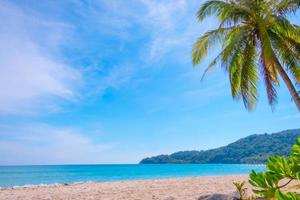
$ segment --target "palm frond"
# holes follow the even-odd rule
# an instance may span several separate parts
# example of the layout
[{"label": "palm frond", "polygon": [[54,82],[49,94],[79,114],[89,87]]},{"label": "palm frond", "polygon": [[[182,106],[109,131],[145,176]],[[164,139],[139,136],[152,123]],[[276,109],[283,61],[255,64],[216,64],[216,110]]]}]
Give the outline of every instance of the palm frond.
[{"label": "palm frond", "polygon": [[229,71],[229,78],[231,87],[231,91],[233,99],[239,100],[241,96],[241,90],[240,92],[241,82],[241,70],[242,72],[241,64],[242,60],[241,53],[240,51],[236,51],[231,55],[229,67],[228,73]]},{"label": "palm frond", "polygon": [[265,60],[264,57],[263,53],[261,51],[260,57],[260,61],[259,59],[262,75],[265,83],[268,100],[269,104],[273,109],[277,102],[277,93],[275,87],[275,86],[279,84],[275,82],[270,73],[268,68],[266,67],[267,65]]},{"label": "palm frond", "polygon": [[236,55],[236,52],[241,50],[242,43],[246,40],[247,40],[252,31],[247,25],[242,25],[244,26],[238,26],[228,34],[226,36],[224,40],[226,41],[222,44],[225,46],[222,56],[222,67],[227,71],[228,71],[230,63],[232,62],[232,56]]},{"label": "palm frond", "polygon": [[245,29],[235,36],[234,40],[229,40],[232,42],[229,42],[228,46],[228,50],[224,52],[222,60],[222,64],[225,69],[228,70],[230,83],[231,87],[232,97],[237,100],[239,100],[241,96],[241,88],[242,76],[241,78],[242,72],[243,56],[243,52],[245,52],[245,48],[246,44],[245,41],[247,41],[247,35],[242,33],[245,33]]},{"label": "palm frond", "polygon": [[238,4],[234,1],[211,0],[210,0],[204,3],[200,8],[197,13],[197,16],[200,21],[202,21],[207,17],[211,15],[217,15],[222,23],[221,24],[227,23],[234,24],[235,24],[241,21],[242,19],[249,18],[249,14],[250,14],[247,10],[247,9],[237,5]]},{"label": "palm frond", "polygon": [[276,56],[272,48],[270,38],[266,29],[263,24],[259,23],[259,43],[261,51],[261,58],[263,62],[260,63],[263,64],[265,69],[267,70],[269,76],[275,83],[279,83],[279,82],[276,69],[276,59],[275,61]]},{"label": "palm frond", "polygon": [[221,44],[222,49],[205,70],[203,76],[218,63],[228,72],[231,86],[232,95],[234,99],[242,99],[247,110],[253,110],[257,97],[258,71],[260,71],[266,86],[268,100],[273,109],[277,101],[277,95],[276,88],[279,84],[279,74],[287,86],[300,112],[300,98],[295,95],[295,87],[290,78],[294,78],[296,83],[300,83],[300,27],[290,22],[286,17],[290,13],[294,14],[300,7],[300,0],[209,0],[202,4],[197,13],[198,20],[201,21],[211,15],[217,16],[220,23],[218,29],[206,33],[198,39],[194,45],[192,54],[193,64],[198,65],[206,55],[209,49],[217,43]]},{"label": "palm frond", "polygon": [[221,28],[213,30],[207,32],[196,41],[193,48],[192,54],[192,58],[193,64],[194,66],[199,64],[202,59],[206,56],[208,49],[212,47],[217,43],[222,43],[223,40],[225,35],[235,27],[229,27],[227,28]]},{"label": "palm frond", "polygon": [[257,99],[257,87],[258,75],[256,66],[257,64],[257,56],[255,46],[255,38],[253,37],[254,38],[249,38],[249,40],[246,44],[244,51],[242,55],[242,62],[241,79],[241,83],[240,87],[241,93],[245,107],[249,110],[253,110],[255,104]]},{"label": "palm frond", "polygon": [[226,70],[228,70],[228,64],[227,60],[230,55],[233,51],[233,49],[239,50],[238,45],[240,43],[246,39],[247,37],[247,35],[243,34],[247,31],[246,26],[237,26],[233,27],[227,28],[227,30],[231,30],[226,34],[225,34],[223,39],[227,41],[223,43],[227,44],[226,45],[221,51],[212,61],[205,69],[201,79],[202,80],[209,71],[220,61]]},{"label": "palm frond", "polygon": [[298,26],[291,23],[285,18],[281,16],[273,16],[273,23],[274,23],[271,29],[273,31],[277,33],[282,37],[287,38],[297,44],[300,45],[300,29]]},{"label": "palm frond", "polygon": [[276,6],[276,10],[275,11],[282,15],[286,15],[288,13],[295,13],[300,6],[300,1],[298,0],[281,0],[281,2],[280,0]]},{"label": "palm frond", "polygon": [[291,42],[284,37],[281,36],[276,33],[269,31],[269,33],[272,43],[272,45],[277,52],[277,54],[281,61],[288,71],[290,71],[295,79],[295,81],[299,83],[300,81],[300,45],[295,44]]}]

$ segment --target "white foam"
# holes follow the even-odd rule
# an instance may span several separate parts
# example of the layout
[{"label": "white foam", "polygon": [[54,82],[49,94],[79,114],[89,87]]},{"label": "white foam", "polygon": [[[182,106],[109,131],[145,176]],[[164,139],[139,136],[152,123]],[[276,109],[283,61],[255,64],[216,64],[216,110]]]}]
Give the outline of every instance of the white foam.
[{"label": "white foam", "polygon": [[21,188],[36,188],[41,187],[56,186],[60,186],[65,184],[58,183],[46,184],[43,183],[39,184],[27,184],[20,186],[16,186],[10,187],[14,189]]},{"label": "white foam", "polygon": [[37,184],[27,184],[19,186],[19,185],[17,186],[7,187],[3,187],[1,188],[0,186],[0,189],[13,188],[11,189],[24,188],[31,188],[46,187],[57,186],[70,185],[74,185],[86,183],[95,183],[92,181],[76,181],[78,182],[66,183],[59,183],[43,184],[45,183]]}]

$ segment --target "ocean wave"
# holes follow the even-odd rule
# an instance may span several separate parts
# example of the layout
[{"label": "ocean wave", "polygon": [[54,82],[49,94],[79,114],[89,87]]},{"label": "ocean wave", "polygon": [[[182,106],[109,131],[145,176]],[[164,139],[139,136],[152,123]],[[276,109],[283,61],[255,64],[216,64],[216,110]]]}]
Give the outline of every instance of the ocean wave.
[{"label": "ocean wave", "polygon": [[43,183],[39,184],[27,184],[19,186],[20,185],[11,187],[9,187],[13,189],[22,188],[30,188],[45,187],[52,186],[56,186],[67,185],[65,184],[70,185],[66,183],[56,183],[46,184]]},{"label": "ocean wave", "polygon": [[46,184],[44,183],[36,184],[32,184],[18,185],[10,187],[0,187],[0,189],[10,189],[27,188],[31,188],[48,187],[62,186],[75,185],[87,183],[94,183],[94,181],[75,181],[77,182],[67,183],[50,183]]}]

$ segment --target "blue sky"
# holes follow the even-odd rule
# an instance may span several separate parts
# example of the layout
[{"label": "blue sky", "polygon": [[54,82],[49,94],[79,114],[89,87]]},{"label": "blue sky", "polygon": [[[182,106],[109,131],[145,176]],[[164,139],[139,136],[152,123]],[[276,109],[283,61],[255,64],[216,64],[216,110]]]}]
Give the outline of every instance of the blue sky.
[{"label": "blue sky", "polygon": [[215,68],[201,83],[200,78],[207,63],[214,53],[197,68],[192,67],[190,56],[193,42],[203,33],[217,26],[216,20],[211,18],[202,23],[196,22],[195,14],[202,1],[194,0],[151,0],[47,1],[14,1],[0,1],[0,16],[2,20],[0,30],[0,165],[15,164],[109,163],[136,163],[143,157],[182,150],[198,150],[219,147],[251,134],[277,131],[299,127],[300,116],[284,84],[278,88],[279,101],[273,113],[267,102],[263,84],[260,85],[260,96],[258,104],[254,112],[250,113],[244,109],[242,102],[232,101],[227,76],[221,69]]}]

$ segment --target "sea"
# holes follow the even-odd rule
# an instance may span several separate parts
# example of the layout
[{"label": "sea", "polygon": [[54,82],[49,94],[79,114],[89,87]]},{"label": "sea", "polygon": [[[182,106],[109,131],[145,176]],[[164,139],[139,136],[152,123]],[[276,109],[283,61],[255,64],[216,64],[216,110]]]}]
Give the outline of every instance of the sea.
[{"label": "sea", "polygon": [[261,165],[233,164],[120,164],[108,164],[102,165],[44,165],[22,166],[0,166],[0,187],[3,188],[26,187],[30,187],[65,184],[73,184],[85,182],[97,182],[120,181],[134,180],[151,179],[171,178],[188,177],[223,175],[242,174],[247,174],[251,172],[251,170],[260,171],[264,171],[265,167]]}]

